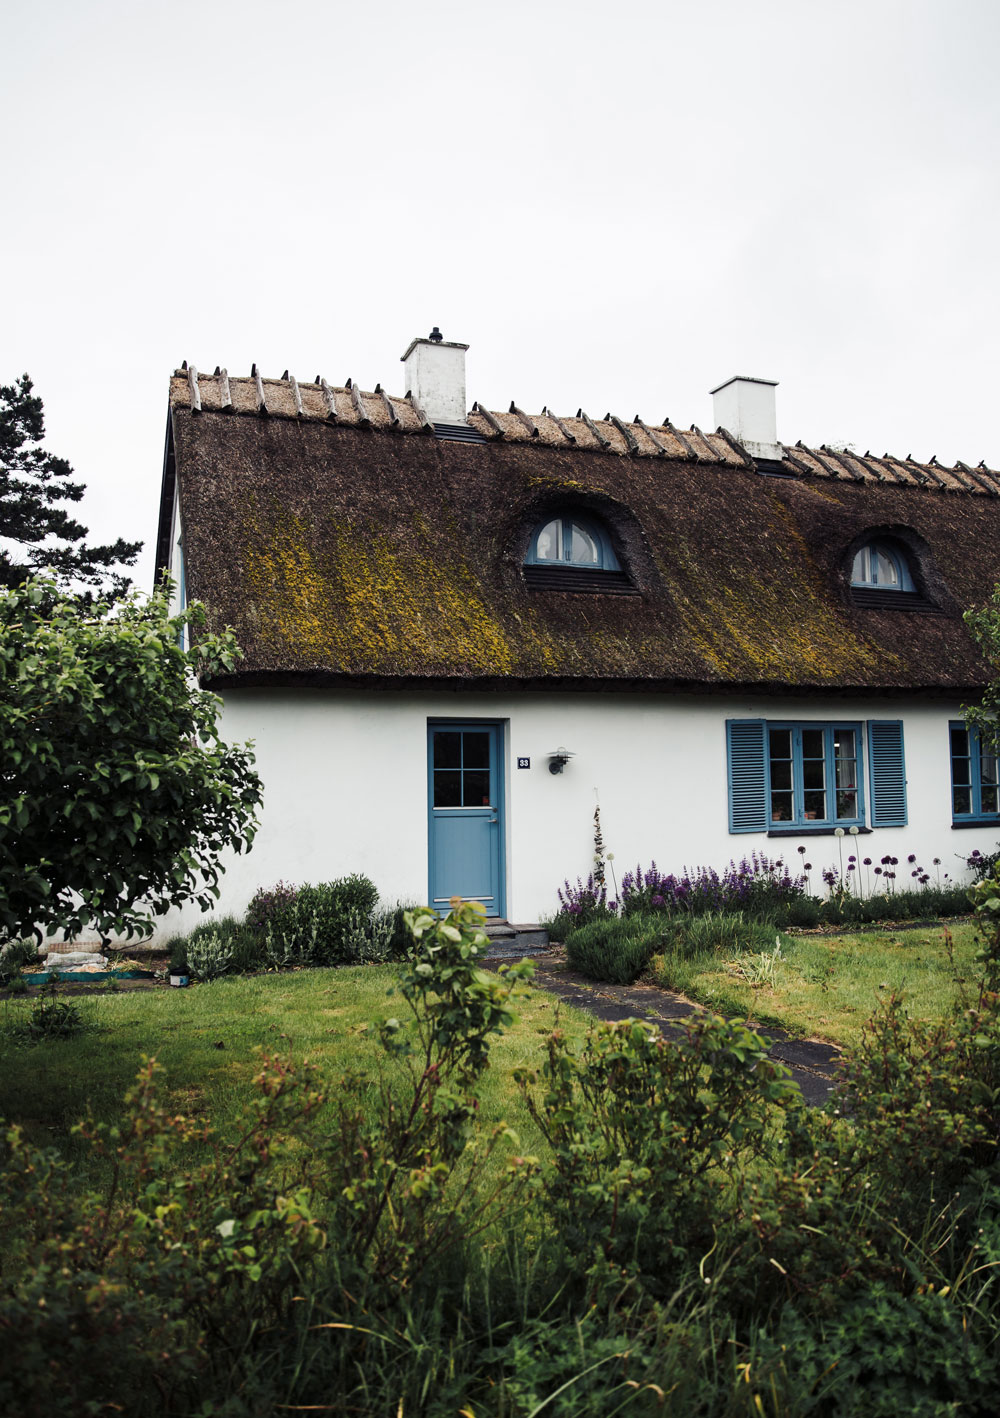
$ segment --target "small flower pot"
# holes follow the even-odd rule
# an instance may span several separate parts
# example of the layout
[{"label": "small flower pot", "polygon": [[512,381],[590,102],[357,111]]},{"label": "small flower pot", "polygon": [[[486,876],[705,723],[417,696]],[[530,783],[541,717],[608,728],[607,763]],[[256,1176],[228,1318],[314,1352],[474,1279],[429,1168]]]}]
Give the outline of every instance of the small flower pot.
[{"label": "small flower pot", "polygon": [[188,986],[190,978],[186,975],[179,975],[171,974],[169,978],[170,986],[179,988]]}]

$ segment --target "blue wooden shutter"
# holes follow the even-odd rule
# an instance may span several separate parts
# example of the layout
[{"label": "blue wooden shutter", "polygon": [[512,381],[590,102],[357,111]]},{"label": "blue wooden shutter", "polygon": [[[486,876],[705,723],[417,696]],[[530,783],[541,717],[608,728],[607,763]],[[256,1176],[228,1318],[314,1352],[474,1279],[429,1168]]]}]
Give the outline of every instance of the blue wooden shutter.
[{"label": "blue wooden shutter", "polygon": [[729,829],[731,833],[766,831],[768,826],[767,797],[766,730],[765,720],[730,720],[726,722],[729,800]]},{"label": "blue wooden shutter", "polygon": [[901,826],[907,823],[905,768],[903,744],[903,721],[870,721],[868,725],[869,769],[871,788],[871,823],[872,827]]}]

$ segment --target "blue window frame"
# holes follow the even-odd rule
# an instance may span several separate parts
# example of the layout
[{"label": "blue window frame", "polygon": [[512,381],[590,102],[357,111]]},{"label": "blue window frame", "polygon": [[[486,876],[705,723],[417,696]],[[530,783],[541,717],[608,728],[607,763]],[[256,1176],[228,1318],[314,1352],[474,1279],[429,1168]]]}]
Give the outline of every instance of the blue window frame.
[{"label": "blue window frame", "polygon": [[[859,722],[767,721],[762,719],[726,721],[730,832],[772,832],[831,831],[839,826],[864,828],[867,809],[872,827],[905,825],[906,801],[902,722],[898,721],[869,721],[866,736]],[[867,804],[864,752],[868,754]]]},{"label": "blue window frame", "polygon": [[950,736],[953,822],[957,824],[981,822],[996,822],[1000,817],[1000,783],[998,779],[998,762],[996,753],[982,742],[978,728],[968,726],[959,720],[949,724]]},{"label": "blue window frame", "polygon": [[548,517],[534,529],[524,564],[551,567],[565,567],[581,569],[620,570],[608,533],[600,523],[572,512]]},{"label": "blue window frame", "polygon": [[768,826],[861,826],[864,822],[861,774],[861,724],[779,723],[767,725],[768,797]]},{"label": "blue window frame", "polygon": [[916,589],[904,552],[892,542],[874,540],[863,546],[855,555],[852,569],[851,582],[852,586],[913,593]]}]

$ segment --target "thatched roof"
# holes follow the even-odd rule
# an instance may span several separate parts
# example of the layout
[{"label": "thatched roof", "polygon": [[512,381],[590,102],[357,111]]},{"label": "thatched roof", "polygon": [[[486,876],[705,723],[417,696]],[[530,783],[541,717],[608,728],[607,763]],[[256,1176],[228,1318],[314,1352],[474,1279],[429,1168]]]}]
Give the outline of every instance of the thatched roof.
[{"label": "thatched roof", "polygon": [[[421,684],[654,688],[975,692],[985,673],[960,618],[965,606],[983,603],[1000,577],[1000,474],[985,469],[790,446],[780,464],[757,464],[729,434],[607,417],[472,411],[468,425],[483,442],[441,441],[411,399],[291,379],[204,377],[184,369],[173,377],[159,555],[165,563],[174,478],[180,489],[188,594],[205,602],[213,622],[233,624],[247,656],[236,679],[244,683]],[[532,530],[548,512],[574,506],[604,519],[637,595],[578,593],[528,585],[522,564]],[[848,585],[853,553],[875,534],[894,536],[908,547],[920,594],[901,607],[861,606]]]}]

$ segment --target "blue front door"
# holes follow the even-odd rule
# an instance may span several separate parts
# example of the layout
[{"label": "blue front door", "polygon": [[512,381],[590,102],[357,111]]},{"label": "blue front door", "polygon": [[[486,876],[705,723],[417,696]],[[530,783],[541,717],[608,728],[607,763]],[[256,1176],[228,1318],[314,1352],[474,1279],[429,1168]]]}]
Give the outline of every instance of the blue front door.
[{"label": "blue front door", "polygon": [[503,887],[503,787],[500,725],[470,721],[436,721],[428,725],[429,803],[429,865],[430,905],[445,911],[452,896],[481,902],[490,917],[503,917],[505,910]]}]

